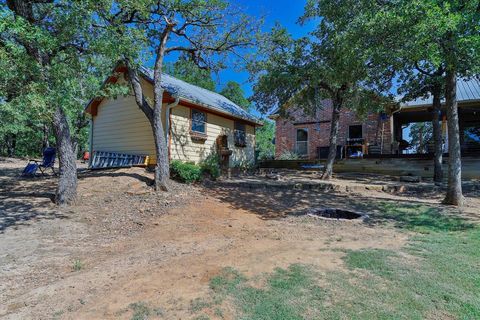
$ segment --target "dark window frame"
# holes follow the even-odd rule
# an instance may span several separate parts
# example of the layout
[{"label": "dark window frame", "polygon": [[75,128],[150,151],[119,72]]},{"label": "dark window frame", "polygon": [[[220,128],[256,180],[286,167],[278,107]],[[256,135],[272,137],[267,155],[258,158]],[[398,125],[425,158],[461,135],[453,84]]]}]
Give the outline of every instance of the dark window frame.
[{"label": "dark window frame", "polygon": [[246,124],[243,122],[239,121],[235,121],[234,124],[234,142],[235,146],[240,147],[246,147],[247,145],[246,132]]},{"label": "dark window frame", "polygon": [[[354,125],[349,125],[348,130],[348,138],[354,140],[359,140],[364,138],[363,127],[363,125],[361,124],[352,124]],[[351,135],[351,131],[352,127],[356,127],[357,131],[360,127],[360,137],[352,137]]]},{"label": "dark window frame", "polygon": [[[190,132],[196,134],[206,135],[207,133],[207,113],[196,109],[191,109],[190,120]],[[199,121],[194,120],[194,113],[202,114],[203,116],[203,131],[196,130],[195,128],[195,124],[196,122],[199,127],[198,123]]]}]

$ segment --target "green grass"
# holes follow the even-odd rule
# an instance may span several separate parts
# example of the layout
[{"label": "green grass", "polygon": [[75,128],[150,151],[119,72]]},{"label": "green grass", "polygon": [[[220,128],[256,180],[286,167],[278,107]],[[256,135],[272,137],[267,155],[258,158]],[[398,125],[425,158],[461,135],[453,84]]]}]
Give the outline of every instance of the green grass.
[{"label": "green grass", "polygon": [[445,214],[431,207],[408,204],[394,204],[386,203],[379,206],[384,209],[377,217],[378,221],[392,221],[395,226],[417,232],[403,249],[397,252],[375,249],[347,250],[343,259],[346,271],[337,270],[320,276],[312,266],[294,265],[285,270],[278,269],[260,279],[248,279],[236,270],[227,268],[218,276],[211,280],[212,295],[209,299],[220,308],[226,299],[235,306],[238,319],[250,319],[254,320],[273,319],[436,319],[480,319],[480,228],[460,218]]},{"label": "green grass", "polygon": [[475,225],[456,215],[451,213],[447,213],[437,208],[421,204],[390,202],[381,202],[376,205],[378,213],[372,216],[372,223],[378,223],[387,222],[392,223],[395,227],[421,233],[458,231],[463,231],[475,228]]},{"label": "green grass", "polygon": [[196,313],[202,310],[211,306],[212,304],[209,302],[201,298],[197,298],[193,300],[192,300],[190,304],[190,309],[191,313]]},{"label": "green grass", "polygon": [[239,319],[269,319],[273,320],[288,319],[303,319],[302,314],[315,307],[322,300],[323,292],[314,279],[314,273],[307,267],[299,265],[292,265],[286,270],[278,269],[266,279],[266,283],[264,288],[258,288],[251,285],[246,278],[233,269],[226,269],[218,276],[212,279],[210,285],[215,296],[213,300],[219,302],[228,297],[233,300],[234,304],[238,307],[238,311],[240,315]]},{"label": "green grass", "polygon": [[375,273],[385,277],[392,275],[395,270],[392,269],[389,262],[390,258],[395,256],[395,253],[391,251],[379,249],[368,249],[370,250],[347,251],[347,255],[344,259],[345,264],[351,269],[355,268],[369,270],[375,272]]},{"label": "green grass", "polygon": [[72,265],[72,270],[76,272],[81,270],[83,267],[83,262],[82,264],[81,260],[78,259],[74,260],[74,261]]},{"label": "green grass", "polygon": [[153,309],[146,303],[142,301],[138,302],[132,303],[128,306],[128,309],[132,311],[133,311],[132,317],[129,319],[134,320],[145,320],[152,316],[161,316],[163,315],[163,311],[159,308]]},{"label": "green grass", "polygon": [[[345,293],[348,298],[336,305],[331,311],[334,316],[344,316],[348,318],[391,319],[401,318],[412,319],[436,318],[440,315],[457,319],[480,319],[480,276],[479,272],[480,252],[480,229],[472,229],[464,232],[448,233],[436,233],[426,236],[416,236],[405,249],[403,254],[409,258],[401,257],[392,252],[375,250],[349,251],[344,259],[348,268],[354,272],[350,274],[336,273],[330,277],[329,282],[338,284],[331,289]],[[357,278],[354,284],[347,280]]]}]

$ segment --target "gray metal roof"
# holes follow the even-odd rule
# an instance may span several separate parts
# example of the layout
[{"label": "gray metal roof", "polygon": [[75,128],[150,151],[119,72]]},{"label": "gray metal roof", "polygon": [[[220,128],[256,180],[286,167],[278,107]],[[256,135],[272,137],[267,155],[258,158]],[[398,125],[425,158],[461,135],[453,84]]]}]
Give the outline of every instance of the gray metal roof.
[{"label": "gray metal roof", "polygon": [[[170,94],[189,101],[189,102],[196,103],[213,110],[228,114],[235,117],[259,124],[262,124],[258,119],[251,115],[236,104],[222,95],[186,82],[164,73],[162,75],[162,87]],[[153,70],[145,67],[140,70],[148,79],[153,82]]]},{"label": "gray metal roof", "polygon": [[[467,79],[463,79],[459,78],[457,81],[457,101],[462,103],[469,102],[480,101],[480,79],[476,78]],[[430,95],[428,98],[418,99],[406,102],[401,103],[401,107],[419,107],[427,105],[431,105],[433,103],[433,99]],[[444,101],[442,99],[442,104]]]}]

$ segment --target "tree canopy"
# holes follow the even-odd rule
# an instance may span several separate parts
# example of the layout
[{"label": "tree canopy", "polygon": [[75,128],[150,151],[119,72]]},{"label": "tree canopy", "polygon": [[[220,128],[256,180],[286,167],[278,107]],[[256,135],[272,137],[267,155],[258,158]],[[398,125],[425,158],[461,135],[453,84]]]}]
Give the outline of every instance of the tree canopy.
[{"label": "tree canopy", "polygon": [[6,131],[2,130],[8,141],[8,147],[10,154],[17,141],[24,146],[30,145],[28,152],[39,153],[44,145],[50,141],[49,135],[53,130],[59,159],[60,171],[56,200],[60,205],[75,201],[77,180],[75,150],[79,143],[85,143],[85,121],[83,111],[84,104],[98,89],[101,82],[99,75],[103,73],[106,66],[98,57],[104,49],[108,39],[103,36],[103,32],[97,32],[93,27],[95,4],[89,1],[31,1],[9,0],[0,2],[0,53],[2,57],[1,69],[0,112],[8,114],[8,118],[2,118],[2,122],[6,120],[17,120],[17,126],[6,126]]},{"label": "tree canopy", "polygon": [[[355,43],[367,54],[369,66],[377,79],[397,79],[398,94],[403,95],[405,100],[433,95],[433,119],[435,143],[435,180],[442,181],[442,174],[437,170],[441,163],[441,138],[439,120],[441,105],[441,98],[445,96],[448,125],[449,167],[448,192],[444,202],[451,204],[461,204],[463,200],[461,188],[461,164],[458,113],[456,94],[457,77],[471,77],[479,74],[480,46],[480,6],[478,1],[439,1],[435,0],[375,1],[366,0],[354,1],[346,1],[312,0],[307,3],[313,12],[322,10],[323,18],[343,26],[350,43]],[[392,82],[386,81],[385,91]]]},{"label": "tree canopy", "polygon": [[332,176],[333,162],[335,158],[338,130],[338,122],[340,110],[346,106],[353,108],[359,113],[363,113],[374,108],[380,108],[384,101],[375,87],[369,85],[367,55],[354,43],[346,40],[344,26],[333,19],[323,16],[323,7],[313,7],[307,7],[304,20],[321,16],[322,18],[317,27],[309,36],[299,39],[293,39],[285,29],[277,26],[268,36],[261,53],[264,58],[250,65],[256,80],[253,99],[263,112],[270,112],[272,108],[279,107],[282,114],[288,113],[288,106],[292,105],[302,109],[311,114],[324,107],[322,100],[331,99],[333,106],[330,139],[330,148],[324,178],[328,179]]},{"label": "tree canopy", "polygon": [[257,159],[261,160],[274,159],[275,155],[275,146],[273,142],[275,137],[275,125],[272,121],[265,119],[262,127],[256,129],[256,151],[258,152]]},{"label": "tree canopy", "polygon": [[166,64],[166,72],[179,79],[206,89],[212,91],[216,91],[216,83],[212,77],[211,71],[206,69],[202,69],[186,56],[181,56],[178,60],[173,63]]},{"label": "tree canopy", "polygon": [[[180,54],[186,57],[201,69],[219,70],[225,67],[224,61],[235,55],[238,48],[245,48],[252,45],[258,25],[224,0],[205,1],[201,0],[171,0],[165,1],[144,0],[135,2],[125,1],[116,1],[103,7],[99,14],[98,26],[107,31],[112,39],[116,39],[116,51],[127,67],[128,79],[137,105],[147,118],[151,125],[154,137],[156,154],[155,179],[155,190],[166,190],[169,180],[168,150],[161,115],[163,107],[163,96],[164,90],[161,84],[162,75],[165,70],[165,57],[170,54]],[[153,59],[153,102],[144,96],[144,91],[138,70],[146,61],[145,56]]]},{"label": "tree canopy", "polygon": [[229,99],[233,102],[247,111],[250,109],[250,102],[245,96],[245,94],[239,83],[238,83],[234,81],[228,81],[224,88],[220,91],[220,95],[221,94]]}]

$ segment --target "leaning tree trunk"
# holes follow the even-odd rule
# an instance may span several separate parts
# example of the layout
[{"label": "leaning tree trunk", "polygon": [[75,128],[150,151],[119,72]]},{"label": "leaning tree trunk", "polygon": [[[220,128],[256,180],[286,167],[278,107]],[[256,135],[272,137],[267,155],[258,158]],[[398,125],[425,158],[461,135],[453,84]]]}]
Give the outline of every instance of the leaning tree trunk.
[{"label": "leaning tree trunk", "polygon": [[57,147],[57,151],[59,159],[59,178],[56,196],[56,203],[60,205],[65,205],[73,203],[76,199],[77,193],[77,172],[74,152],[71,140],[70,131],[65,113],[61,107],[57,107],[54,114],[53,123],[56,139]]},{"label": "leaning tree trunk", "polygon": [[449,166],[448,169],[448,180],[447,193],[443,203],[462,207],[464,199],[462,194],[461,173],[461,154],[460,143],[459,124],[458,107],[456,97],[456,74],[454,68],[448,68],[446,75],[446,101],[447,111],[448,133]]},{"label": "leaning tree trunk", "polygon": [[330,143],[328,156],[324,172],[321,178],[326,180],[331,179],[333,172],[333,167],[337,151],[337,145],[339,126],[340,109],[342,104],[341,100],[337,98],[333,102],[333,106],[331,122],[330,139]]},{"label": "leaning tree trunk", "polygon": [[442,129],[440,124],[441,108],[441,87],[436,87],[433,91],[433,117],[432,122],[433,128],[434,150],[434,183],[441,183],[443,180],[443,170],[442,166],[443,156],[443,152]]}]

